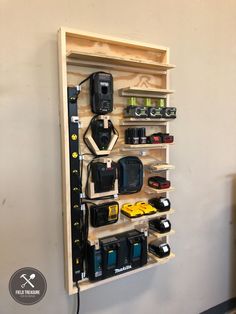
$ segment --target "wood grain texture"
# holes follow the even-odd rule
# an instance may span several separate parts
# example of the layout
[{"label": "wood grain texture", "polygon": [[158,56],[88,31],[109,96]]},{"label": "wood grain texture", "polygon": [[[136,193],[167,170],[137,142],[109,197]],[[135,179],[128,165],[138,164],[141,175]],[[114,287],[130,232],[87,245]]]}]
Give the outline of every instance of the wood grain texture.
[{"label": "wood grain texture", "polygon": [[118,66],[120,65],[132,67],[137,67],[149,69],[153,69],[157,71],[166,71],[175,67],[175,65],[168,64],[150,60],[126,57],[126,58],[113,55],[114,56],[107,55],[103,53],[87,52],[83,52],[71,50],[69,50],[67,54],[68,58],[84,60],[86,61],[101,62],[107,63],[114,64]]}]

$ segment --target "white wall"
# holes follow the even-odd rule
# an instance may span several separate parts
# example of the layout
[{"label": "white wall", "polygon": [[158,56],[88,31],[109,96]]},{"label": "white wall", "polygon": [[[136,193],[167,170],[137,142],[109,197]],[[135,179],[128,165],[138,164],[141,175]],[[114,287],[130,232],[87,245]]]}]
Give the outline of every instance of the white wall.
[{"label": "white wall", "polygon": [[[187,314],[198,313],[235,295],[235,236],[236,140],[236,42],[235,38],[236,20],[236,1],[230,0],[178,0],[119,1],[97,0],[57,0],[13,1],[1,0],[0,13],[0,146],[0,312],[6,314],[19,313],[70,314],[75,312],[76,297],[68,297],[64,289],[63,262],[60,153],[58,103],[57,31],[61,25],[88,31],[169,46],[171,50],[171,62],[176,64],[177,68],[171,72],[171,87],[177,91],[172,98],[174,105],[178,106],[178,120],[172,123],[172,130],[176,136],[176,145],[172,150],[172,162],[177,166],[171,177],[178,191],[173,193],[172,200],[177,211],[172,221],[177,232],[171,243],[177,257],[170,263],[83,293],[81,297],[81,313],[107,314],[130,313]],[[33,306],[21,306],[10,297],[8,290],[8,281],[13,272],[24,266],[36,267],[45,274],[48,284],[48,290],[44,300]]]}]

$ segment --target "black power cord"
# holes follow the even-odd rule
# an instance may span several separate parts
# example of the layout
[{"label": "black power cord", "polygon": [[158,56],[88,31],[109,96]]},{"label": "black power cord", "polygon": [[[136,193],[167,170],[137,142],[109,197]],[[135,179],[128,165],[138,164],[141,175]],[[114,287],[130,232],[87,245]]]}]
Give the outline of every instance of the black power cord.
[{"label": "black power cord", "polygon": [[[89,215],[87,206],[84,202],[80,205],[85,205],[85,213],[83,218],[81,218],[80,223],[79,225],[82,226],[81,232],[82,234],[82,242],[83,244],[81,246],[81,255],[83,258],[83,260],[87,259],[87,247],[88,229],[89,228],[88,217]],[[79,283],[80,282],[76,281],[77,293],[77,307],[76,314],[79,314],[80,310],[80,288]]]},{"label": "black power cord", "polygon": [[80,308],[80,289],[78,281],[76,283],[77,290],[78,288],[77,297],[77,307],[76,314],[79,314]]},{"label": "black power cord", "polygon": [[87,243],[88,239],[89,223],[89,210],[87,205],[84,201],[83,204],[85,207],[84,217],[84,221],[82,229],[82,237],[83,235],[82,242],[82,250],[83,258],[86,263],[87,259]]},{"label": "black power cord", "polygon": [[83,164],[84,158],[82,157],[87,156],[93,156],[92,160],[93,158],[94,160],[94,155],[89,153],[85,153],[80,156],[82,156],[80,166],[81,166],[80,169],[80,173],[81,187],[81,194],[82,192],[82,188],[83,174]]},{"label": "black power cord", "polygon": [[98,72],[94,72],[87,77],[79,83],[79,87],[80,86],[88,80],[95,74],[103,73],[104,74],[109,74],[111,73],[100,71],[96,71]]},{"label": "black power cord", "polygon": [[92,123],[99,115],[94,115],[90,121],[90,122],[83,135],[83,140],[90,152],[94,155],[95,155],[91,148],[87,145],[86,138],[85,138],[87,133],[89,130]]}]

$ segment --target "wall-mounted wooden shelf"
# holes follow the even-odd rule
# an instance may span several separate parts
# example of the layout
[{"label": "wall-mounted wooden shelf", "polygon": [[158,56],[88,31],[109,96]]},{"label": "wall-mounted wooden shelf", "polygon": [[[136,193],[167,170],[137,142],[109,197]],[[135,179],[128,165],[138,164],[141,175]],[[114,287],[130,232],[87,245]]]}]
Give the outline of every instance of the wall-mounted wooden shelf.
[{"label": "wall-mounted wooden shelf", "polygon": [[[146,270],[166,263],[171,260],[175,257],[175,253],[170,253],[169,257],[163,258],[159,258],[150,253],[149,254],[148,259],[148,263],[144,266],[140,268],[135,269],[135,270],[124,273],[107,279],[95,282],[90,282],[89,280],[85,279],[84,281],[80,282],[80,291],[85,291],[91,288],[100,286],[101,285],[111,282],[118,279],[121,279]],[[74,286],[73,291],[73,293],[77,293],[77,288],[78,287]]]},{"label": "wall-mounted wooden shelf", "polygon": [[174,119],[152,119],[148,118],[144,119],[126,118],[124,119],[122,119],[120,123],[120,126],[127,126],[131,125],[135,126],[136,125],[149,126],[162,125],[167,123],[168,122],[172,121]]},{"label": "wall-mounted wooden shelf", "polygon": [[[59,32],[59,59],[60,81],[60,116],[62,155],[62,178],[64,237],[65,275],[65,286],[69,294],[77,294],[77,288],[73,279],[74,270],[73,258],[76,251],[72,242],[73,228],[73,212],[71,204],[71,191],[70,154],[69,145],[70,141],[69,130],[67,87],[76,85],[94,72],[108,70],[114,78],[113,89],[114,87],[113,101],[115,105],[111,115],[111,119],[120,136],[109,157],[115,161],[127,155],[137,155],[139,150],[141,156],[148,155],[152,160],[169,164],[169,149],[172,144],[124,145],[124,125],[149,127],[150,135],[163,127],[165,132],[169,134],[169,123],[173,119],[146,119],[124,118],[123,111],[126,101],[125,97],[131,96],[157,98],[165,98],[166,105],[169,106],[169,95],[174,92],[169,87],[169,80],[168,76],[169,70],[176,67],[169,62],[169,49],[165,47],[106,36],[79,31],[67,28],[61,28]],[[167,216],[174,213],[174,208],[166,212],[159,212],[153,215],[131,219],[121,214],[117,223],[97,228],[89,227],[89,239],[98,245],[100,238],[135,229],[148,233],[149,220],[161,216]],[[80,290],[84,291],[146,270],[167,262],[173,258],[175,254],[171,253],[169,257],[160,259],[148,253],[148,263],[142,267],[98,282],[91,282],[87,279],[79,280]],[[79,96],[79,103],[78,118],[83,126],[78,133],[78,138],[81,152],[86,154],[90,153],[83,141],[84,131],[93,117],[88,99],[89,83],[84,85]],[[147,202],[151,194],[164,194],[174,189],[156,190],[145,186],[140,192],[130,195],[119,195],[118,203],[121,209],[123,203],[128,202],[134,203],[141,200]],[[90,157],[86,157],[83,163],[83,174],[82,187],[84,192],[87,175],[87,165]],[[163,234],[163,241],[168,241],[168,235]],[[102,203],[96,200],[98,204]]]},{"label": "wall-mounted wooden shelf", "polygon": [[160,190],[152,188],[148,186],[144,189],[147,194],[161,194],[170,192],[176,190],[172,187],[165,189],[158,189]]},{"label": "wall-mounted wooden shelf", "polygon": [[166,164],[158,164],[154,165],[146,166],[147,171],[151,173],[155,173],[158,172],[171,170],[175,169],[175,166],[174,165]]},{"label": "wall-mounted wooden shelf", "polygon": [[157,239],[163,239],[161,238],[165,237],[175,234],[175,230],[173,230],[173,229],[168,232],[164,233],[159,233],[154,231],[150,229],[149,228],[150,232],[149,230],[150,235],[149,237],[151,241]]},{"label": "wall-mounted wooden shelf", "polygon": [[158,71],[166,71],[175,67],[175,65],[167,64],[152,61],[142,60],[133,58],[126,58],[114,56],[110,56],[103,54],[74,51],[72,50],[67,53],[67,58],[72,59],[76,59],[84,61],[89,61],[93,63],[90,65],[98,63],[97,62],[101,63],[103,62],[105,63],[119,66],[119,65],[123,66],[136,67],[155,70]]},{"label": "wall-mounted wooden shelf", "polygon": [[124,97],[131,97],[131,96],[143,98],[164,98],[162,97],[175,92],[172,90],[165,89],[161,88],[157,88],[131,87],[127,87],[125,88],[121,88],[119,91],[120,95]]},{"label": "wall-mounted wooden shelf", "polygon": [[136,150],[151,149],[164,149],[168,147],[169,145],[173,145],[175,143],[167,144],[162,143],[160,144],[135,144],[137,145],[133,144],[124,144],[123,148],[126,149]]}]

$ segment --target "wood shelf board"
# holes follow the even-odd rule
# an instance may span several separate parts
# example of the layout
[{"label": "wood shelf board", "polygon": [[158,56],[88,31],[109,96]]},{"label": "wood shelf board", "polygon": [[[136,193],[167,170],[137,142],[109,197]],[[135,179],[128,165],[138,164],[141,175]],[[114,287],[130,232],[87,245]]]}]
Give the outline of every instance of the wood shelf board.
[{"label": "wood shelf board", "polygon": [[121,218],[122,220],[132,222],[132,223],[137,222],[142,222],[157,218],[158,217],[164,216],[167,215],[172,214],[176,211],[175,210],[171,208],[169,211],[162,212],[158,212],[154,214],[150,215],[145,215],[140,217],[134,218],[128,218],[130,217],[123,215],[121,212]]},{"label": "wood shelf board", "polygon": [[123,149],[139,150],[148,149],[164,149],[168,147],[169,145],[173,145],[175,143],[167,144],[162,143],[160,144],[136,144],[138,145],[132,144],[125,144],[123,145]]},{"label": "wood shelf board", "polygon": [[173,165],[167,164],[169,165],[162,165],[150,166],[146,166],[147,170],[151,173],[159,172],[162,171],[166,171],[175,169],[175,166]]},{"label": "wood shelf board", "polygon": [[111,63],[105,62],[107,63],[101,62],[103,61],[99,62],[98,61],[94,62],[94,60],[86,61],[88,60],[82,60],[70,58],[67,58],[67,66],[84,67],[89,68],[93,67],[95,71],[100,71],[102,70],[107,71],[126,72],[130,72],[138,74],[143,73],[141,74],[154,75],[161,75],[166,76],[167,71],[158,71],[155,69],[140,67],[136,67],[130,66]]},{"label": "wood shelf board", "polygon": [[141,42],[133,40],[116,37],[111,36],[102,34],[95,33],[82,30],[75,29],[66,27],[62,27],[61,26],[60,31],[64,33],[67,38],[69,37],[82,38],[91,40],[91,39],[97,42],[107,43],[111,43],[116,45],[119,46],[133,47],[144,50],[145,51],[151,51],[163,53],[167,53],[169,49],[169,48],[164,46],[152,44],[151,43]]},{"label": "wood shelf board", "polygon": [[149,252],[149,257],[153,259],[158,263],[156,264],[164,264],[170,260],[174,258],[175,258],[175,254],[171,252],[170,255],[164,258],[159,258],[153,254]]},{"label": "wood shelf board", "polygon": [[156,239],[161,239],[161,238],[169,236],[175,234],[175,230],[171,229],[173,230],[170,230],[170,232],[163,233],[159,233],[154,231],[151,229],[149,229],[149,233],[150,233],[149,237],[151,241],[155,240]]},{"label": "wood shelf board", "polygon": [[147,194],[161,194],[173,191],[176,189],[172,187],[166,189],[162,189],[158,190],[159,189],[152,188],[148,186],[145,188]]},{"label": "wood shelf board", "polygon": [[132,87],[128,87],[119,89],[120,96],[128,97],[132,96],[143,97],[156,98],[160,98],[160,96],[163,96],[174,93],[174,90],[165,89],[159,88],[150,88]]},{"label": "wood shelf board", "polygon": [[124,58],[115,56],[111,56],[95,53],[89,54],[91,53],[75,51],[72,50],[67,53],[67,58],[72,59],[76,59],[88,61],[98,62],[102,62],[119,65],[124,65],[132,67],[137,67],[149,69],[154,69],[158,71],[166,71],[175,67],[174,65],[161,63],[152,61],[141,60],[128,58]]},{"label": "wood shelf board", "polygon": [[138,145],[132,144],[125,144],[124,146],[128,148],[143,148],[160,147],[172,145],[173,144],[168,144],[163,143],[159,144],[136,144]]},{"label": "wood shelf board", "polygon": [[148,118],[144,119],[126,118],[124,119],[122,119],[120,123],[120,126],[123,126],[134,125],[132,126],[139,125],[147,126],[152,125],[161,125],[165,124],[169,122],[174,119],[154,119]]},{"label": "wood shelf board", "polygon": [[164,119],[162,118],[158,119],[152,118],[154,119],[150,118],[142,118],[136,119],[138,118],[134,118],[130,117],[132,118],[126,118],[122,120],[125,122],[169,122],[175,119]]},{"label": "wood shelf board", "polygon": [[[79,283],[80,287],[80,291],[82,292],[92,288],[96,287],[112,282],[112,281],[124,278],[140,272],[150,269],[159,265],[167,263],[167,262],[175,257],[175,253],[170,253],[170,256],[163,258],[162,259],[157,257],[150,253],[148,253],[148,263],[142,267],[133,270],[119,275],[95,282],[91,282],[87,279]],[[74,286],[73,293],[75,295],[78,291],[76,286]]]},{"label": "wood shelf board", "polygon": [[[127,147],[120,148],[120,151],[124,152],[127,151],[138,151],[142,152],[150,150],[163,149],[167,149],[167,146],[162,146],[160,147],[149,147],[141,148],[137,147],[131,148],[125,148]],[[137,146],[136,144],[135,146]]]}]

